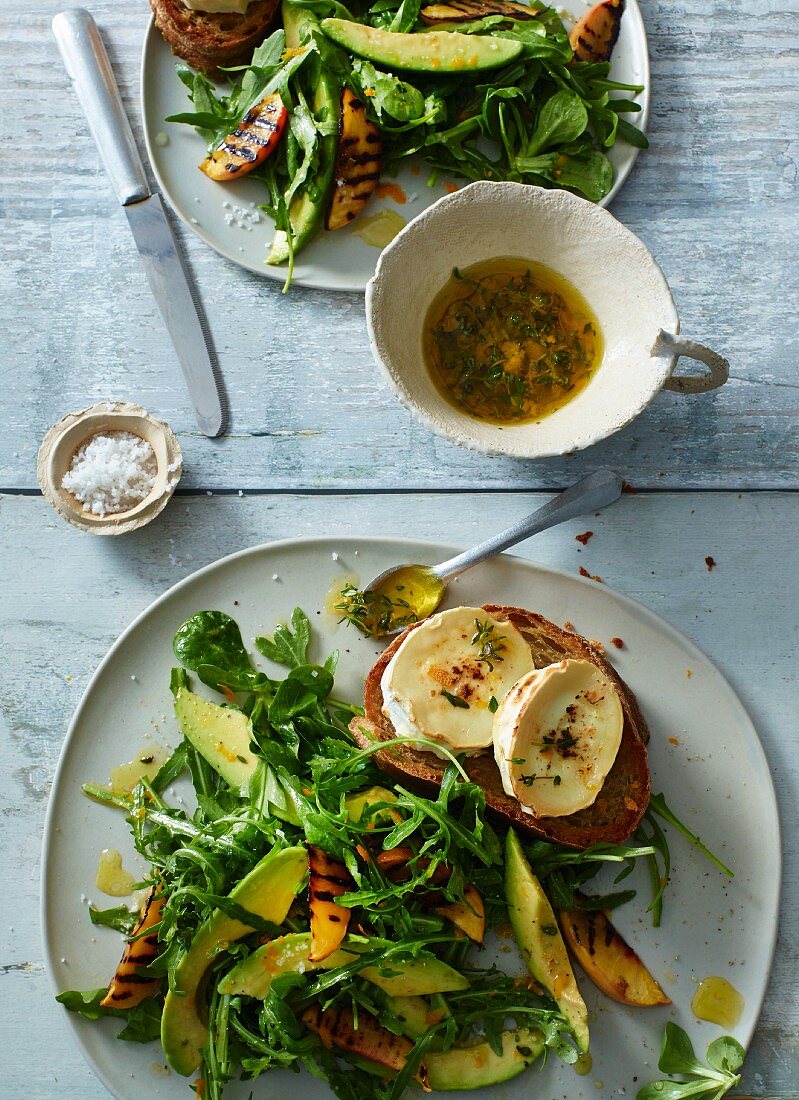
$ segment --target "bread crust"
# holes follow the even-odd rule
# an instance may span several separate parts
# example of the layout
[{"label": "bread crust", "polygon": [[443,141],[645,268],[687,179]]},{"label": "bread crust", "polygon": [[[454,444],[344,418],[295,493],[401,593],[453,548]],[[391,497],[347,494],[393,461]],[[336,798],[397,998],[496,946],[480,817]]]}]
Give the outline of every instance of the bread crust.
[{"label": "bread crust", "polygon": [[[537,669],[566,658],[589,660],[616,686],[624,714],[622,738],[617,757],[594,804],[567,817],[536,817],[524,812],[516,799],[506,794],[491,750],[461,760],[466,772],[486,792],[486,803],[492,814],[528,834],[581,850],[597,843],[622,843],[634,833],[648,805],[652,786],[645,744],[649,732],[634,694],[594,645],[580,635],[563,629],[540,615],[520,608],[486,604],[483,609],[497,618],[509,620],[527,639]],[[366,747],[376,740],[387,741],[396,736],[393,726],[383,712],[381,680],[386,667],[408,633],[421,624],[415,624],[398,636],[379,657],[366,678],[364,697],[365,718],[353,718],[349,728],[359,747]],[[432,793],[439,787],[447,763],[429,753],[403,745],[376,752],[374,759],[379,767],[398,780]]]},{"label": "bread crust", "polygon": [[206,13],[189,9],[179,0],[149,0],[156,26],[175,54],[193,68],[215,78],[221,76],[218,68],[248,63],[251,59],[253,51],[265,38],[279,8],[279,0],[253,0],[244,15],[233,13]]}]

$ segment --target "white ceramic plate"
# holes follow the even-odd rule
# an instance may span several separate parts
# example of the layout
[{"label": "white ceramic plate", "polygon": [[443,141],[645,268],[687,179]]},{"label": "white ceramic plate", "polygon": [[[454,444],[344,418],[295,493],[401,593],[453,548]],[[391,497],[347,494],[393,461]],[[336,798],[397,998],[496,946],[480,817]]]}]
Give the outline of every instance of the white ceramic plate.
[{"label": "white ceramic plate", "polygon": [[[450,587],[449,604],[499,603],[528,606],[561,623],[568,620],[591,639],[623,638],[624,650],[610,649],[615,666],[636,692],[651,729],[650,755],[655,791],[663,791],[674,809],[736,873],[729,881],[670,830],[674,868],[662,929],[653,929],[645,912],[649,890],[643,875],[633,881],[643,892],[613,918],[675,1002],[670,1009],[631,1010],[609,1000],[580,978],[591,1014],[593,1068],[586,1079],[551,1058],[541,1073],[535,1068],[512,1082],[467,1096],[484,1100],[518,1100],[531,1094],[575,1100],[635,1093],[635,1087],[656,1076],[657,1051],[665,1020],[676,1019],[690,1030],[700,1051],[721,1029],[694,1021],[689,1005],[698,980],[713,975],[726,976],[743,995],[746,1007],[734,1034],[745,1044],[751,1037],[765,991],[775,943],[780,875],[779,824],[768,765],[750,719],[719,671],[692,643],[647,609],[599,585],[505,556],[472,571]],[[349,572],[364,582],[398,560],[434,563],[454,554],[453,547],[375,539],[302,539],[257,547],[221,560],[179,583],[144,612],[119,639],[96,672],[68,731],[52,792],[44,838],[42,924],[48,969],[56,989],[99,987],[107,982],[121,953],[117,934],[90,926],[85,897],[104,907],[116,903],[99,895],[94,885],[99,850],[120,848],[130,869],[138,869],[122,816],[82,798],[79,786],[87,780],[106,782],[111,767],[132,757],[149,738],[171,746],[178,741],[168,686],[173,632],[186,617],[201,609],[223,609],[238,619],[246,645],[259,633],[268,632],[299,603],[313,620],[316,658],[340,648],[337,695],[359,699],[364,677],[380,647],[320,609],[334,580]],[[165,1072],[160,1048],[116,1042],[117,1021],[90,1023],[66,1014],[81,1049],[102,1082],[121,1100],[186,1097],[186,1079]],[[271,1072],[253,1086],[230,1085],[226,1097],[268,1100],[292,1090],[304,1100],[328,1100],[333,1095],[322,1082]]]},{"label": "white ceramic plate", "polygon": [[[147,152],[160,189],[174,210],[195,233],[224,257],[264,277],[285,280],[285,269],[264,264],[273,229],[271,220],[261,213],[261,222],[247,229],[228,225],[226,201],[251,212],[266,198],[262,183],[245,179],[226,185],[215,184],[196,168],[205,153],[202,139],[188,126],[164,123],[166,116],[192,109],[185,87],[175,75],[176,60],[151,20],[145,38],[141,71],[142,111]],[[297,260],[293,281],[299,285],[334,290],[362,291],[373,274],[379,251],[354,234],[356,226],[329,233],[322,231]],[[612,78],[623,83],[644,85],[644,92],[638,97],[642,107],[641,114],[626,116],[645,131],[649,107],[650,83],[646,32],[637,0],[628,0],[613,58]],[[409,163],[395,177],[408,199],[401,206],[388,199],[371,199],[366,213],[372,215],[382,208],[390,208],[409,221],[445,193],[444,184],[465,182],[455,177],[443,178],[432,189],[426,186],[426,165],[415,173]],[[601,205],[609,204],[631,171],[638,149],[620,142],[609,153],[615,172],[615,184]],[[578,17],[591,5],[580,0],[566,0],[560,10]],[[168,135],[168,145],[159,145],[155,138],[160,134]]]}]

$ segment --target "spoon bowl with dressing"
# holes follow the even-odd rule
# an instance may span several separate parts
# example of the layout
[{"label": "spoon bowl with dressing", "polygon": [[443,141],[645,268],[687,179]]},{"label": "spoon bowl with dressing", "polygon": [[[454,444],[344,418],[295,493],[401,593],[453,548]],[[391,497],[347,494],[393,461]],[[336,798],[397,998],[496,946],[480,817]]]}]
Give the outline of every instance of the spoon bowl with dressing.
[{"label": "spoon bowl with dressing", "polygon": [[404,564],[394,566],[378,575],[361,591],[350,585],[341,592],[341,601],[334,606],[366,635],[382,637],[398,633],[414,623],[422,621],[434,613],[442,600],[449,582],[475,566],[534,535],[568,520],[610,505],[620,497],[623,486],[621,476],[609,469],[599,469],[581,480],[511,527],[465,552],[436,565]]},{"label": "spoon bowl with dressing", "polygon": [[[382,253],[366,292],[367,321],[373,354],[395,396],[424,426],[466,447],[488,453],[523,458],[555,457],[587,447],[625,427],[664,389],[687,395],[714,390],[726,382],[730,364],[713,350],[679,335],[679,319],[666,279],[642,241],[605,210],[570,193],[516,183],[479,181],[443,198],[408,224]],[[680,355],[703,363],[704,373],[676,376],[675,371]]]}]

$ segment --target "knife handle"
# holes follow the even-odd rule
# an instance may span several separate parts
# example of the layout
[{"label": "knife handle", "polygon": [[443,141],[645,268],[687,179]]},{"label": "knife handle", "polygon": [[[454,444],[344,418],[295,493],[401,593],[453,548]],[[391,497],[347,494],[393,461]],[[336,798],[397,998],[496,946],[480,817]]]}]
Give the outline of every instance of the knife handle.
[{"label": "knife handle", "polygon": [[68,76],[74,85],[77,96],[88,122],[90,130],[120,203],[124,206],[147,198],[151,193],[140,157],[123,106],[107,53],[92,15],[86,9],[74,8],[59,13],[53,18],[52,27]]}]

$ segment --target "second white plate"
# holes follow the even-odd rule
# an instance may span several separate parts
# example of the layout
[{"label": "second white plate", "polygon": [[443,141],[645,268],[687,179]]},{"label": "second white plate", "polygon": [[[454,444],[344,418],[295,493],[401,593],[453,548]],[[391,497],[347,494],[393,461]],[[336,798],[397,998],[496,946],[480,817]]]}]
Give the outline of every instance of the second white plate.
[{"label": "second white plate", "polygon": [[[204,141],[188,126],[163,122],[167,116],[192,109],[186,89],[175,73],[176,59],[151,20],[145,37],[141,73],[142,111],[147,152],[159,187],[173,209],[198,236],[227,259],[264,277],[285,281],[285,269],[266,265],[265,259],[273,232],[273,222],[263,213],[254,225],[249,217],[238,217],[232,226],[230,203],[253,215],[265,198],[264,185],[247,178],[223,186],[210,181],[197,167],[204,154]],[[294,274],[295,284],[331,290],[363,291],[374,271],[379,251],[356,236],[355,226],[330,233],[322,231],[298,258]],[[630,119],[645,131],[649,108],[650,88],[647,36],[637,0],[628,0],[613,58],[611,78],[623,83],[644,85],[644,90],[638,98],[643,111]],[[407,200],[400,205],[387,198],[370,200],[366,214],[372,215],[385,207],[397,213],[407,222],[443,195],[447,185],[463,186],[465,180],[454,177],[440,179],[433,188],[426,186],[427,167],[423,164],[405,165],[395,179]],[[600,205],[609,205],[629,174],[639,150],[621,141],[608,152],[616,175],[613,188]],[[561,9],[575,17],[587,9],[581,0],[566,0]],[[165,135],[169,144],[159,144],[158,135]]]},{"label": "second white plate", "polygon": [[[689,640],[647,609],[599,585],[503,555],[465,575],[450,588],[449,605],[490,602],[532,607],[559,623],[569,620],[586,636],[606,642],[615,635],[625,640],[623,650],[610,649],[612,660],[637,695],[651,729],[650,756],[655,791],[663,791],[672,807],[736,873],[730,881],[670,829],[674,881],[667,892],[663,928],[653,929],[646,909],[650,889],[644,873],[631,880],[642,893],[614,914],[614,922],[660,980],[674,1003],[669,1009],[631,1009],[608,1000],[579,975],[591,1016],[593,1069],[585,1079],[551,1057],[544,1068],[492,1089],[458,1095],[475,1100],[522,1100],[532,1094],[581,1100],[628,1095],[657,1075],[658,1046],[666,1020],[675,1019],[693,1034],[700,1054],[721,1029],[695,1021],[689,1008],[698,980],[718,974],[728,978],[744,997],[745,1007],[734,1033],[745,1044],[751,1037],[766,988],[776,935],[780,874],[779,823],[769,769],[753,725],[721,673]],[[98,896],[94,883],[100,849],[117,847],[132,870],[138,869],[123,816],[85,800],[79,787],[86,781],[106,782],[111,767],[131,758],[148,739],[174,745],[178,739],[169,689],[173,631],[187,616],[201,609],[222,609],[237,619],[246,643],[288,617],[297,603],[311,616],[316,660],[338,647],[342,653],[335,686],[341,698],[360,699],[364,677],[379,648],[322,610],[333,579],[349,572],[364,582],[399,560],[435,563],[456,552],[450,546],[367,538],[296,540],[254,548],[217,562],[179,583],[144,612],[119,639],[94,675],[68,732],[53,788],[45,831],[43,862],[43,931],[48,971],[57,990],[97,988],[107,982],[120,956],[120,937],[90,925],[86,897],[103,907],[115,903]],[[146,1048],[116,1041],[117,1021],[92,1023],[64,1014],[84,1054],[103,1083],[121,1100],[184,1099],[187,1080],[164,1072],[164,1057],[156,1044]],[[230,1084],[225,1100],[254,1096],[261,1100],[292,1092],[306,1100],[333,1100],[328,1086],[310,1078],[271,1072],[254,1085]]]}]

